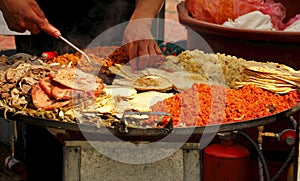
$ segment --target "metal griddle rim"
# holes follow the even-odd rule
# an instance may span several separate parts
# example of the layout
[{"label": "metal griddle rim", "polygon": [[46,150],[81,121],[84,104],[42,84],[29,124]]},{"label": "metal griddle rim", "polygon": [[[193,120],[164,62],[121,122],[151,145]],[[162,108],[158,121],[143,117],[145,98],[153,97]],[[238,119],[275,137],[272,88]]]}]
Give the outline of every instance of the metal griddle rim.
[{"label": "metal griddle rim", "polygon": [[[120,127],[102,127],[98,128],[94,125],[71,123],[46,119],[24,115],[19,114],[15,115],[8,113],[7,118],[9,120],[21,122],[27,124],[44,127],[51,128],[61,129],[71,131],[76,131],[93,133],[104,134],[108,134],[107,130],[111,133],[117,136],[125,137],[127,136],[131,137],[140,136],[161,136],[166,135],[166,132],[164,128],[127,128],[128,132],[124,133],[120,131]],[[245,129],[265,125],[270,124],[284,118],[288,118],[300,110],[300,102],[293,107],[289,109],[279,113],[264,117],[250,120],[241,122],[237,122],[225,124],[217,125],[213,125],[194,127],[184,127],[182,128],[174,127],[172,132],[167,134],[186,135],[189,134],[197,135],[203,134],[203,132],[207,133],[211,130],[215,132],[216,128],[220,132],[225,132]],[[4,112],[3,110],[0,111],[2,118],[4,113]]]}]

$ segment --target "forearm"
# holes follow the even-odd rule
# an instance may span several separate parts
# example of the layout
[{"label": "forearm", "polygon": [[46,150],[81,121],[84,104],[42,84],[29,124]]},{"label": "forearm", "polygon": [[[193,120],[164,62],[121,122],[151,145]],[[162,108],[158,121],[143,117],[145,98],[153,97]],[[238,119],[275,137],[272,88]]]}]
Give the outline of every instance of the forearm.
[{"label": "forearm", "polygon": [[164,2],[164,0],[136,0],[136,5],[135,10],[132,16],[131,15],[131,20],[141,19],[146,18],[153,18],[158,14],[161,9],[162,6]]},{"label": "forearm", "polygon": [[0,11],[4,11],[4,6],[5,0],[0,0]]},{"label": "forearm", "polygon": [[134,72],[145,69],[147,67],[157,67],[161,64],[163,59],[161,55],[161,51],[157,44],[153,38],[151,31],[152,24],[153,20],[160,11],[165,0],[136,0],[136,5],[134,13],[131,17],[124,34],[125,34],[123,43],[126,45],[125,48],[129,56],[131,69],[133,73]]},{"label": "forearm", "polygon": [[35,0],[0,0],[0,8],[3,14],[4,18],[8,25],[9,29],[15,31],[20,32],[24,32],[28,29],[31,33],[36,34],[40,32],[41,29],[50,35],[56,37],[58,37],[60,34],[59,30],[52,26],[47,20],[44,13],[40,8],[38,4]]}]

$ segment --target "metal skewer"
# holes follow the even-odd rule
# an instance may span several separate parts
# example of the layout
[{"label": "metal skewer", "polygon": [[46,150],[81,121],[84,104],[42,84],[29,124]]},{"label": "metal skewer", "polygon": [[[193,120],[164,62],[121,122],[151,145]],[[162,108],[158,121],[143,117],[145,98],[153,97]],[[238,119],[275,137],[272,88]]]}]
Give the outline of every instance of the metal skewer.
[{"label": "metal skewer", "polygon": [[91,61],[88,55],[73,44],[69,41],[63,37],[61,36],[59,36],[59,40],[60,39],[73,48],[77,51],[81,53],[86,59],[90,65],[95,66],[97,65],[92,62]]}]

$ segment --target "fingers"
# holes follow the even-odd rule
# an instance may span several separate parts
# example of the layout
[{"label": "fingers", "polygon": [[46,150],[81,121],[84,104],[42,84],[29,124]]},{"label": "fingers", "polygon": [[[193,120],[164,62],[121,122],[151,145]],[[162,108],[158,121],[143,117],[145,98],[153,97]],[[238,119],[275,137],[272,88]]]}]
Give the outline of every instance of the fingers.
[{"label": "fingers", "polygon": [[158,67],[163,64],[165,59],[160,49],[154,40],[139,40],[141,41],[132,42],[127,44],[126,49],[128,53],[132,72],[136,72],[136,71],[145,69],[147,67]]},{"label": "fingers", "polygon": [[35,1],[31,4],[31,5],[34,17],[33,15],[30,19],[34,22],[37,27],[50,35],[54,37],[58,38],[61,34],[59,30],[49,23],[45,16],[43,12]]},{"label": "fingers", "polygon": [[26,27],[29,27],[27,29],[33,34],[38,34],[40,31],[39,27],[37,25],[30,22],[29,22]]},{"label": "fingers", "polygon": [[44,12],[42,11],[36,1],[32,1],[30,4],[31,7],[33,12],[41,19],[46,19]]},{"label": "fingers", "polygon": [[13,31],[19,32],[22,33],[26,31],[27,30],[25,26],[25,24],[23,20],[20,20],[17,18],[10,16],[10,14],[6,15],[7,14],[3,14],[6,22],[8,22],[7,24],[9,29]]},{"label": "fingers", "polygon": [[149,61],[149,66],[154,67],[158,67],[164,63],[165,62],[165,58],[162,54],[162,52],[158,45],[157,44],[154,40],[151,40],[149,46],[149,53],[155,56],[151,56],[150,60]]},{"label": "fingers", "polygon": [[149,43],[147,48],[148,48],[148,52],[145,52],[151,56],[149,57],[148,58],[148,66],[150,67],[154,66],[155,63],[159,57],[157,54],[155,47],[156,43],[155,44],[154,40],[149,40],[148,43]]},{"label": "fingers", "polygon": [[48,19],[42,19],[39,17],[34,17],[30,19],[28,19],[23,21],[23,25],[20,26],[24,29],[30,30],[29,31],[34,34],[38,34],[40,31],[41,30],[54,37],[58,38],[61,34],[59,30],[50,24],[47,20]]},{"label": "fingers", "polygon": [[128,53],[129,58],[130,62],[129,63],[131,67],[131,71],[134,72],[136,72],[138,69],[138,61],[136,57],[137,57],[137,51],[138,49],[137,44],[133,43],[128,43],[125,47]]},{"label": "fingers", "polygon": [[[48,27],[44,29],[41,28],[41,25],[45,24],[41,21],[43,20],[38,20],[38,23],[37,20],[25,18],[21,18],[14,23],[10,23],[8,28],[14,31],[21,32],[21,33],[26,31],[27,30],[31,32],[33,34],[37,34],[39,33],[41,29],[44,30],[44,31],[48,31],[49,27]],[[53,36],[56,34],[52,33],[53,34],[48,33]]]},{"label": "fingers", "polygon": [[150,60],[149,55],[150,54],[152,54],[150,53],[148,47],[149,49],[147,42],[148,44],[147,40],[142,40],[137,42],[138,44],[138,65],[137,65],[139,70],[145,69],[148,65],[150,65],[151,58]]},{"label": "fingers", "polygon": [[[36,1],[34,1],[31,3],[32,11],[34,12],[35,16],[32,17],[32,21],[35,23],[35,27],[33,27],[33,31],[37,32],[36,31],[36,27],[44,31],[50,35],[54,37],[58,38],[61,34],[59,30],[49,23],[45,16],[43,11],[40,8]],[[30,31],[33,33],[35,32]]]},{"label": "fingers", "polygon": [[22,33],[26,31],[26,30],[27,29],[23,28],[17,24],[12,24],[8,25],[8,27],[10,30]]},{"label": "fingers", "polygon": [[38,25],[40,29],[52,36],[58,38],[61,34],[59,30],[52,25],[45,19],[44,21],[38,22],[37,27]]},{"label": "fingers", "polygon": [[24,6],[28,7],[26,8],[18,8],[14,11],[9,13],[5,13],[5,18],[8,23],[10,29],[19,32],[24,32],[27,30],[31,32],[33,34],[38,34],[41,30],[46,32],[47,33],[52,36],[57,37],[60,35],[60,31],[50,24],[46,18],[43,12],[39,7],[36,1],[29,1]]}]

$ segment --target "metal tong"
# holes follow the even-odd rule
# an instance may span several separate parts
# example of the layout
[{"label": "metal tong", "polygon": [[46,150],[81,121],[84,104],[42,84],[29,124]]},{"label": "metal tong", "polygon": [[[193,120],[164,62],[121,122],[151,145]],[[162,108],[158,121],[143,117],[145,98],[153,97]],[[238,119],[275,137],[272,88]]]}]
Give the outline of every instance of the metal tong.
[{"label": "metal tong", "polygon": [[98,66],[92,62],[91,61],[88,55],[77,47],[72,43],[60,35],[58,38],[60,39],[73,48],[77,51],[79,52],[85,57],[89,64],[93,66]]}]

